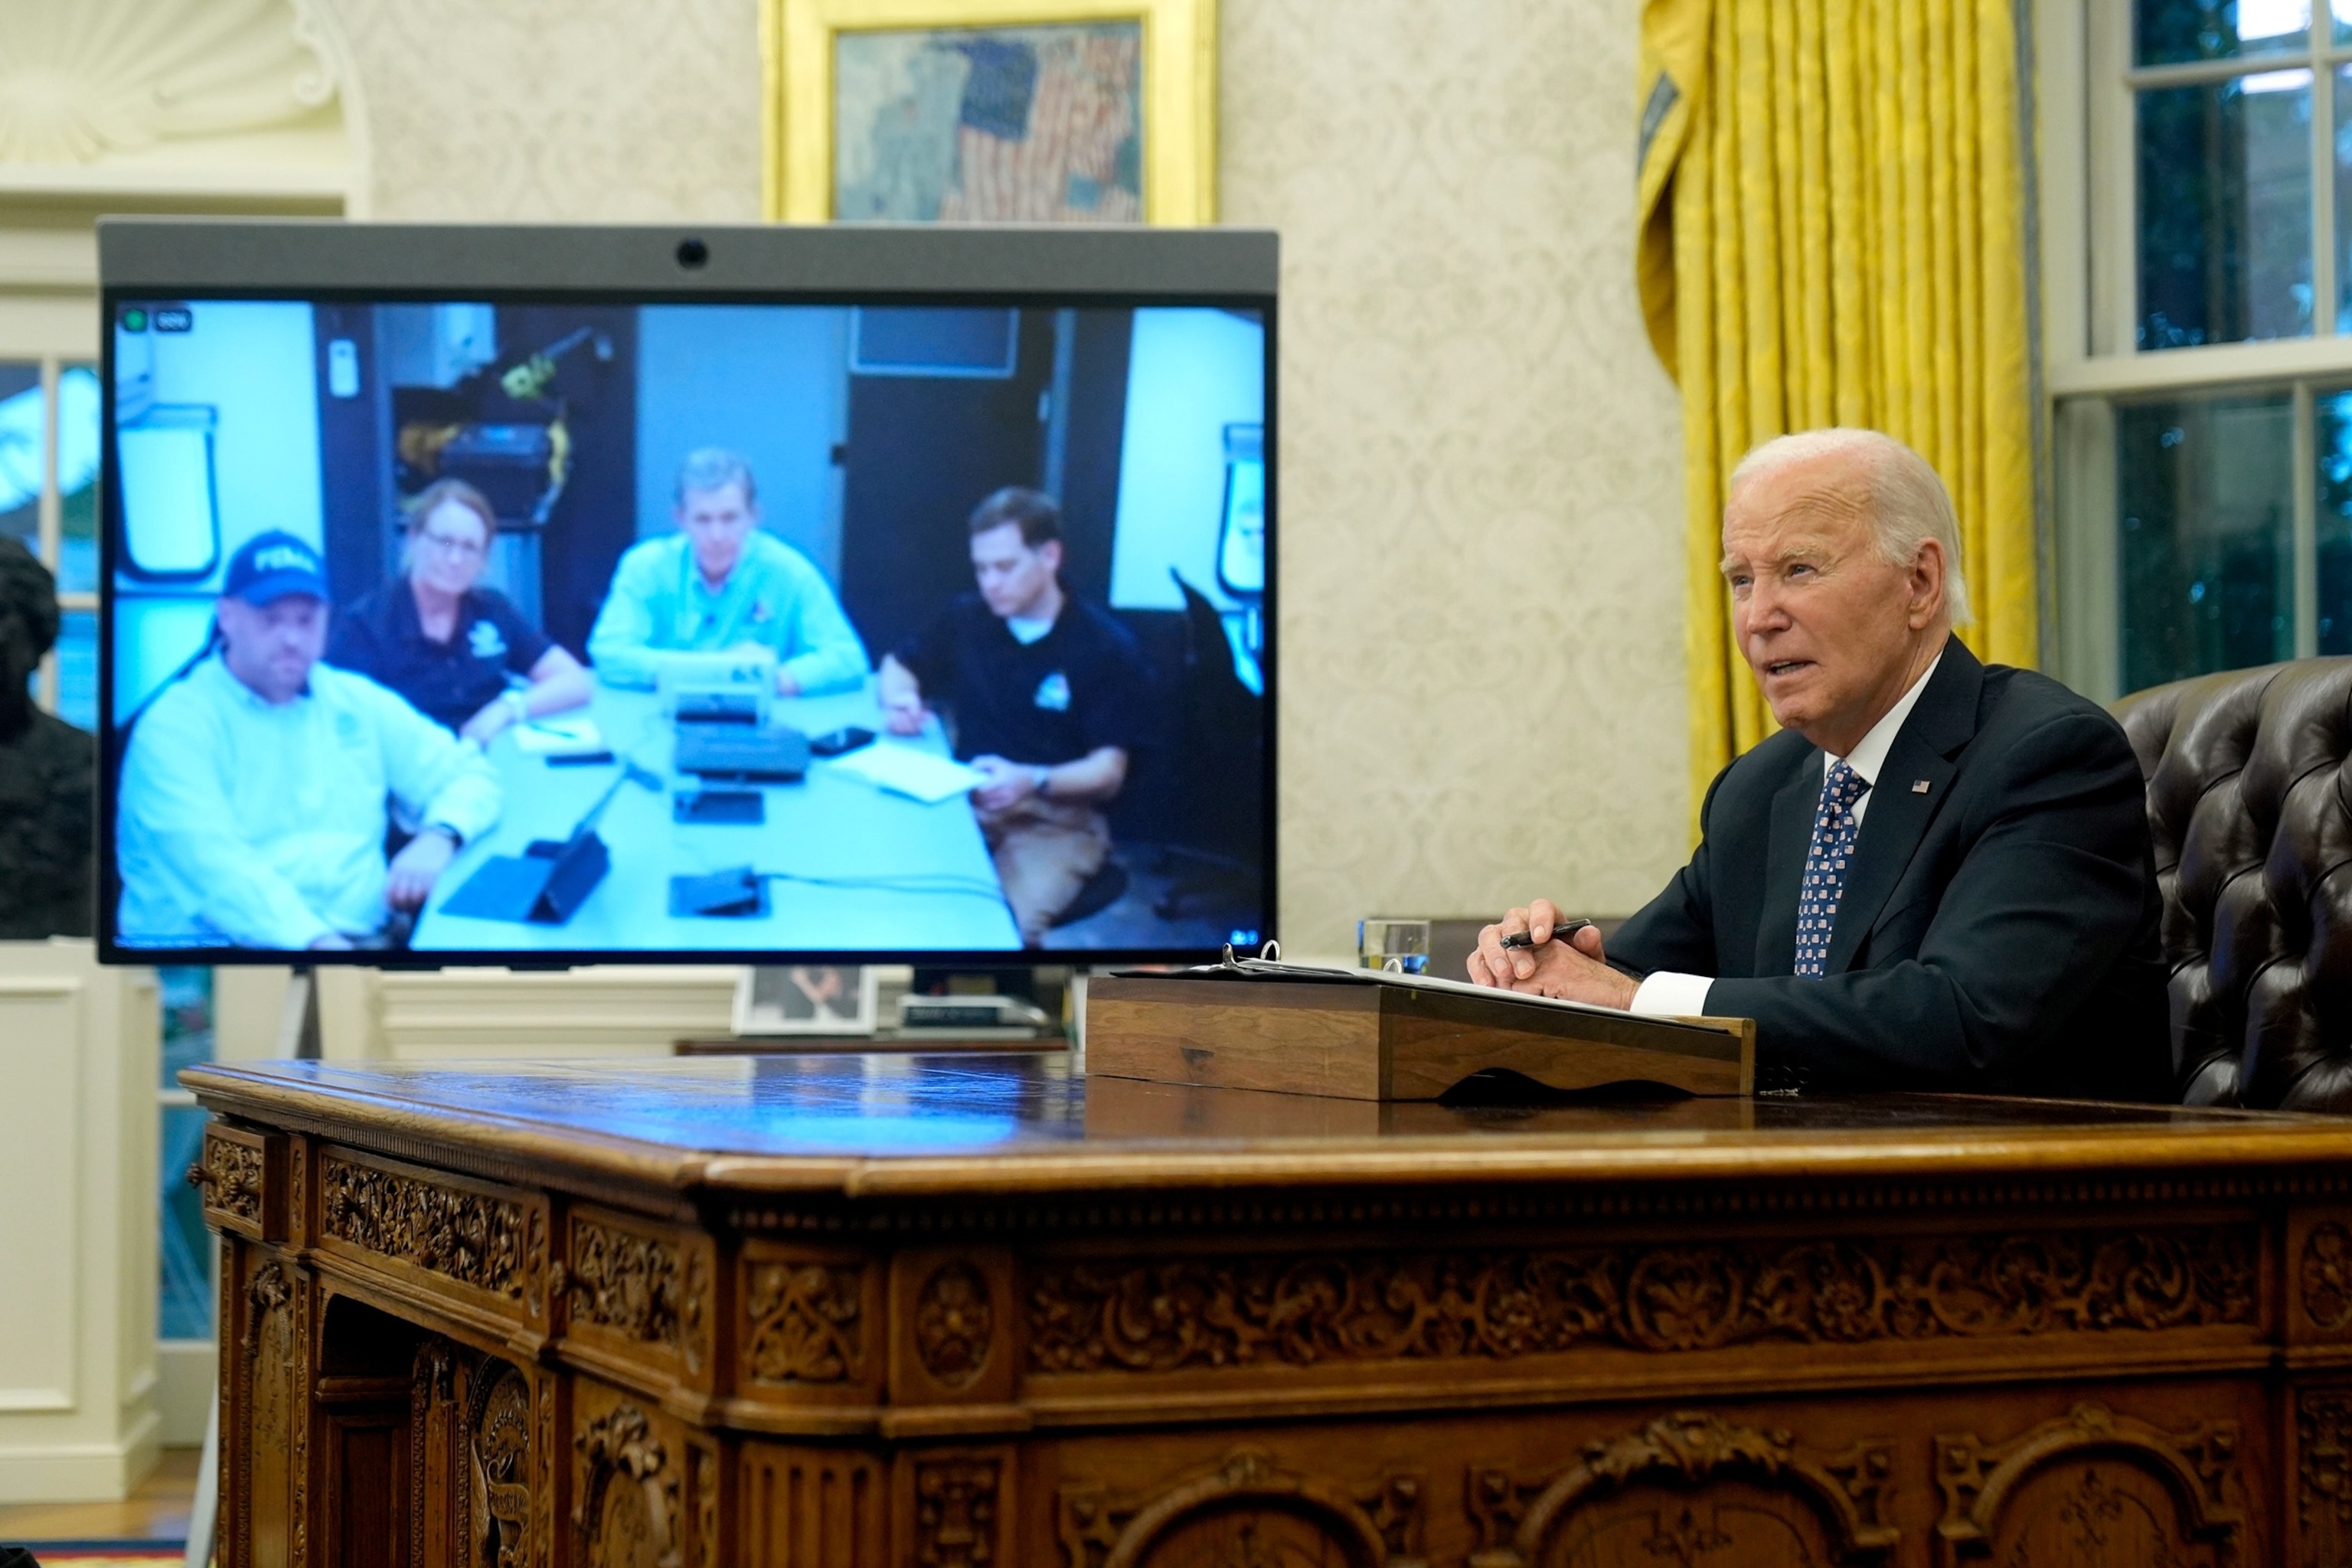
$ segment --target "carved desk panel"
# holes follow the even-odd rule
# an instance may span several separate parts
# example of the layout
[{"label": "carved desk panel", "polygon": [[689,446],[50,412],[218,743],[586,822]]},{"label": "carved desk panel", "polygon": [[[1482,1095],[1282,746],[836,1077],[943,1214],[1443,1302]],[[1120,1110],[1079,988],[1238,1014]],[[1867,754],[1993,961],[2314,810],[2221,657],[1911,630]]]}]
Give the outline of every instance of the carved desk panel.
[{"label": "carved desk panel", "polygon": [[1063,1060],[1020,1054],[455,1067],[217,1066],[184,1075],[217,1117],[196,1172],[223,1247],[224,1558],[237,1568],[359,1565],[1222,1568],[1234,1564],[1525,1568],[2352,1563],[2352,1125],[2297,1116],[1926,1097],[1723,1100],[1529,1110],[1361,1104],[1075,1077]]}]

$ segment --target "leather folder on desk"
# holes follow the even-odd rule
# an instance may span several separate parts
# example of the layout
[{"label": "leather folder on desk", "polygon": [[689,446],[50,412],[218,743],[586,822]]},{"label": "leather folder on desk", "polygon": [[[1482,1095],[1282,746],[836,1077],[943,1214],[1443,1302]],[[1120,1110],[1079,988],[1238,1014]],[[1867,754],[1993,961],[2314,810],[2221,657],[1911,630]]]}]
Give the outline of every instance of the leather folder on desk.
[{"label": "leather folder on desk", "polygon": [[1126,973],[1089,982],[1085,1026],[1087,1072],[1113,1077],[1376,1100],[1432,1100],[1483,1069],[1503,1069],[1561,1091],[1631,1083],[1657,1083],[1695,1095],[1745,1095],[1754,1090],[1753,1020],[1656,1018],[1447,981],[1370,971],[1245,960],[1170,973]]}]

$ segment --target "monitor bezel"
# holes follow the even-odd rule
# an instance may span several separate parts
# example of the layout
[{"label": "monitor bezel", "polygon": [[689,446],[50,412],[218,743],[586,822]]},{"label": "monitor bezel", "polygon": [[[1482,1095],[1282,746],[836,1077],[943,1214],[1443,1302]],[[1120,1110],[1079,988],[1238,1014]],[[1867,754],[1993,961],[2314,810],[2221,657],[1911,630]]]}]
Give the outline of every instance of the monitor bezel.
[{"label": "monitor bezel", "polygon": [[124,305],[243,299],[362,304],[473,300],[509,303],[852,305],[875,302],[1013,307],[1227,307],[1260,311],[1265,330],[1266,582],[1263,598],[1262,937],[1279,933],[1277,748],[1279,731],[1278,237],[1270,230],[1057,226],[499,226],[351,223],[331,220],[108,218],[99,222],[101,402],[99,644],[98,946],[103,963],[338,966],[407,971],[479,967],[550,970],[604,963],[723,965],[770,963],[982,969],[1212,962],[1223,948],[846,949],[637,948],[294,951],[274,949],[124,946],[118,938],[121,882],[115,857],[118,765],[114,679],[118,472],[115,417],[115,319]]}]

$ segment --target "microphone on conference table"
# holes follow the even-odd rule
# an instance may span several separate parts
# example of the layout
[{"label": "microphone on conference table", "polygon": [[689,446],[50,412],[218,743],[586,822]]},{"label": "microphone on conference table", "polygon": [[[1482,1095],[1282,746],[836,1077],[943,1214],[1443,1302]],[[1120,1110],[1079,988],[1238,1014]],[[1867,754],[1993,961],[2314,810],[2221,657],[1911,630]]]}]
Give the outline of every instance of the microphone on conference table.
[{"label": "microphone on conference table", "polygon": [[[1549,941],[1556,942],[1566,942],[1579,931],[1593,924],[1590,920],[1578,918],[1563,920],[1554,925]],[[1507,934],[1501,940],[1500,945],[1506,949],[1528,949],[1537,945],[1529,932],[1522,931]]]}]

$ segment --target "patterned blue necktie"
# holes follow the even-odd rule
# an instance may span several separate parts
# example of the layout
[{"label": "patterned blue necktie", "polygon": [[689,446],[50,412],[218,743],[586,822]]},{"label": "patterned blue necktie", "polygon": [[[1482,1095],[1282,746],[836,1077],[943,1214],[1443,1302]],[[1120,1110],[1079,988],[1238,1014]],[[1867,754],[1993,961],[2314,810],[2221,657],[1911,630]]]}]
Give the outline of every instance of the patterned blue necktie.
[{"label": "patterned blue necktie", "polygon": [[1842,760],[1827,770],[1811,838],[1800,898],[1793,973],[1800,977],[1822,978],[1858,826],[1853,805],[1871,785]]}]

